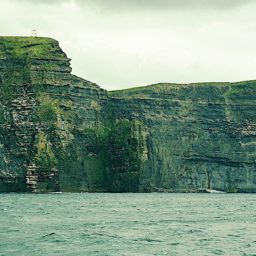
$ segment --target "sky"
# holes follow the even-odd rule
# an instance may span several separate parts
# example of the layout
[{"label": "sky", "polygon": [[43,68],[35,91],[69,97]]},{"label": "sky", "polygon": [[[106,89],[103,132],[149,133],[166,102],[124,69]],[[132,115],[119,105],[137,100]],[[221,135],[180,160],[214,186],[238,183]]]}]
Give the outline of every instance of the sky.
[{"label": "sky", "polygon": [[32,30],[36,28],[38,36],[50,37],[59,41],[61,47],[71,59],[72,73],[97,84],[103,88],[113,90],[140,86],[162,82],[183,83],[219,81],[236,81],[256,79],[256,0],[0,0],[0,35],[30,36]]}]

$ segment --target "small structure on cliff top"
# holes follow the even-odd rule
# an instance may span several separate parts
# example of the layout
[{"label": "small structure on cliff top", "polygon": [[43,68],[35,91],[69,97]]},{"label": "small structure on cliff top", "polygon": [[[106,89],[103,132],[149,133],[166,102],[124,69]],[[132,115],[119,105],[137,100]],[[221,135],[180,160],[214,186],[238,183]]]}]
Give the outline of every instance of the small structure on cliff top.
[{"label": "small structure on cliff top", "polygon": [[35,29],[33,29],[31,35],[32,37],[36,37],[37,35],[37,30]]}]

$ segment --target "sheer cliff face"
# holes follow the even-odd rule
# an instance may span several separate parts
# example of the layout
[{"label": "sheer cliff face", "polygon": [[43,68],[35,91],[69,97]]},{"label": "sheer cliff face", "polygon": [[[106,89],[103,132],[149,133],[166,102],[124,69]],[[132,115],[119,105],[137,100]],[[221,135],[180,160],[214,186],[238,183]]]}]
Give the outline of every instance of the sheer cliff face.
[{"label": "sheer cliff face", "polygon": [[84,160],[90,152],[89,148],[94,143],[95,138],[86,132],[86,129],[93,129],[101,124],[100,112],[101,108],[100,104],[106,99],[106,93],[96,85],[72,75],[69,60],[60,48],[57,41],[48,38],[14,37],[0,37],[0,84],[1,88],[0,103],[0,191],[52,191],[61,189],[67,191],[89,190],[91,184],[97,189],[101,189],[101,184],[92,181],[88,185],[89,173],[84,165]]},{"label": "sheer cliff face", "polygon": [[112,92],[112,107],[116,118],[124,117],[139,120],[146,136],[146,148],[147,157],[142,166],[140,174],[140,190],[145,191],[159,190],[184,191],[194,191],[200,188],[210,188],[233,192],[238,191],[256,191],[256,174],[255,169],[256,151],[256,119],[255,115],[256,105],[256,81],[233,83],[211,83],[182,85],[170,84],[159,84],[142,88]]},{"label": "sheer cliff face", "polygon": [[145,87],[107,93],[96,85],[71,74],[70,61],[60,48],[56,40],[45,38],[18,37],[0,37],[0,191],[103,191],[195,191],[201,188],[209,188],[235,192],[256,192],[256,118],[254,114],[256,109],[256,81],[236,83],[212,83],[181,85],[171,84],[159,84]]}]

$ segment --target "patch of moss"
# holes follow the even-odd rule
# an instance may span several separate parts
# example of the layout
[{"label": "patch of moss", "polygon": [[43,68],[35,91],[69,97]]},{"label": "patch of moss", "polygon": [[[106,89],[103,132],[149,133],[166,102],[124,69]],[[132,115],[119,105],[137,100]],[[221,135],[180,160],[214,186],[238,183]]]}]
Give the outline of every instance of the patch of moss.
[{"label": "patch of moss", "polygon": [[231,84],[230,87],[230,89],[226,92],[224,96],[227,97],[231,98],[238,97],[250,97],[255,95],[256,91],[256,80],[253,80],[249,81],[245,81]]},{"label": "patch of moss", "polygon": [[45,169],[49,171],[54,167],[56,167],[56,166],[58,162],[52,149],[50,143],[47,138],[47,136],[44,132],[40,131],[37,136],[36,141],[36,147],[37,151],[35,159],[36,159],[36,164],[41,167],[45,170]]},{"label": "patch of moss", "polygon": [[49,97],[49,95],[45,93],[40,93],[37,98],[40,104],[39,105],[37,109],[35,119],[39,122],[44,122],[49,124],[50,125],[55,127],[58,119],[58,115],[60,114],[60,108],[57,100],[53,99],[54,98]]},{"label": "patch of moss", "polygon": [[143,148],[143,141],[140,133],[138,131],[141,124],[137,121],[131,121],[127,119],[121,119],[114,122],[107,127],[103,127],[90,132],[95,133],[96,142],[93,149],[94,153],[101,157],[104,163],[105,169],[105,178],[107,181],[108,186],[111,191],[138,191],[139,176],[141,165],[141,160]]},{"label": "patch of moss", "polygon": [[228,188],[227,192],[230,193],[238,193],[239,192],[239,188],[236,186],[232,186]]},{"label": "patch of moss", "polygon": [[135,125],[135,121],[131,121],[124,119],[116,122],[111,128],[108,139],[108,153],[109,163],[112,169],[121,172],[132,170],[134,171],[138,169],[140,165],[140,161],[138,151],[139,142],[138,139],[134,133]]}]

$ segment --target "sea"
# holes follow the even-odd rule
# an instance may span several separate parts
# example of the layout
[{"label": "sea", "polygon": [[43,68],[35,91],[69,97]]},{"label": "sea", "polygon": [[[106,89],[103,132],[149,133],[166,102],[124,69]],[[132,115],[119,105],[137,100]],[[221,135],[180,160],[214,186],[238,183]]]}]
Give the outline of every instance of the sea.
[{"label": "sea", "polygon": [[256,255],[256,194],[190,194],[160,193],[71,193],[49,194],[17,194],[0,194],[0,256],[49,256],[54,255],[71,256],[105,256],[180,255],[226,255],[230,256],[241,255]]}]

